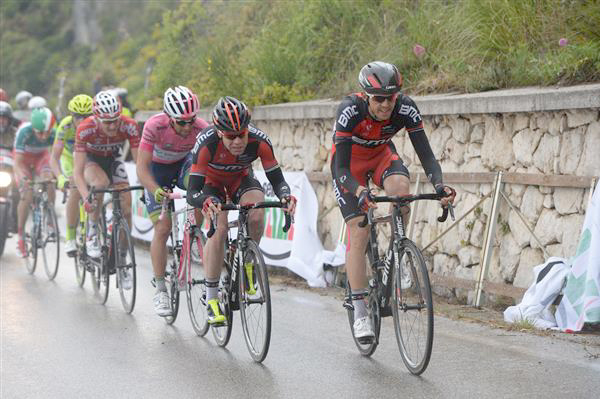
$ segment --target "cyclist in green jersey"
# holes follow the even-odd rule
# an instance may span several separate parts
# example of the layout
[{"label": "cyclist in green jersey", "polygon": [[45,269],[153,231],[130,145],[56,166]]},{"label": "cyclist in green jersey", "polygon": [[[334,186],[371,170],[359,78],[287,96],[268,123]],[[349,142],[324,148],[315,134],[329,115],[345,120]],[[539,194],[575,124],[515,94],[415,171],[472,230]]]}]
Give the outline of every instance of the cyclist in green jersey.
[{"label": "cyclist in green jersey", "polygon": [[64,189],[67,182],[69,182],[69,193],[66,208],[66,214],[67,224],[65,249],[68,256],[74,256],[76,252],[75,232],[79,214],[79,204],[80,196],[74,181],[73,174],[73,154],[74,150],[76,129],[83,120],[92,114],[92,106],[93,100],[90,96],[83,94],[79,94],[72,98],[68,104],[68,109],[71,114],[62,119],[58,127],[56,137],[52,149],[52,155],[50,161],[50,165],[55,176],[57,176],[57,185],[60,190]]}]

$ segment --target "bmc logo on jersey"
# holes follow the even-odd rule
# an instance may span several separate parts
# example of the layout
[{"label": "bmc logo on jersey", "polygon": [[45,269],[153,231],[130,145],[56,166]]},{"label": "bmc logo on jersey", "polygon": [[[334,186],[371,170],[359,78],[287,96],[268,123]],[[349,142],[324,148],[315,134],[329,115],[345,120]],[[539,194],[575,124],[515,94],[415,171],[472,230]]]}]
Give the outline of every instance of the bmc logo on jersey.
[{"label": "bmc logo on jersey", "polygon": [[346,128],[348,123],[349,119],[358,114],[357,106],[356,105],[352,105],[345,108],[341,113],[338,119],[338,123],[342,126]]},{"label": "bmc logo on jersey", "polygon": [[402,115],[406,115],[408,116],[416,123],[421,120],[421,117],[418,111],[412,106],[406,105],[407,104],[402,104],[398,113]]},{"label": "bmc logo on jersey", "polygon": [[253,126],[249,125],[248,128],[249,132],[256,135],[267,142],[271,147],[272,145],[272,144],[268,136],[262,131],[258,129]]}]

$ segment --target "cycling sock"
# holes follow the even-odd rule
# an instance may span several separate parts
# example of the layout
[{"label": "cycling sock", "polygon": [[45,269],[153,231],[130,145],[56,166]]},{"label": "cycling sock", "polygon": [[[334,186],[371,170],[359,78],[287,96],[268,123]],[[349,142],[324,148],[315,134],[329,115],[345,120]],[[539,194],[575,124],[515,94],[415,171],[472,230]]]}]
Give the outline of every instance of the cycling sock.
[{"label": "cycling sock", "polygon": [[155,277],[155,283],[157,291],[158,292],[166,292],[167,290],[166,283],[165,285],[165,280],[164,276],[160,276],[162,277]]},{"label": "cycling sock", "polygon": [[213,279],[208,279],[207,277],[206,281],[207,297],[207,301],[211,299],[216,298],[218,293],[219,278]]},{"label": "cycling sock", "polygon": [[94,225],[92,225],[88,227],[87,236],[88,240],[89,239],[97,234],[96,226]]},{"label": "cycling sock", "polygon": [[[352,304],[354,308],[354,319],[356,320],[368,316],[367,304],[364,298],[356,299],[352,298]],[[364,288],[360,290],[352,290],[352,296],[364,296],[365,294]]]},{"label": "cycling sock", "polygon": [[66,234],[66,240],[69,241],[75,239],[75,235],[76,229],[75,227],[68,227],[67,225]]}]

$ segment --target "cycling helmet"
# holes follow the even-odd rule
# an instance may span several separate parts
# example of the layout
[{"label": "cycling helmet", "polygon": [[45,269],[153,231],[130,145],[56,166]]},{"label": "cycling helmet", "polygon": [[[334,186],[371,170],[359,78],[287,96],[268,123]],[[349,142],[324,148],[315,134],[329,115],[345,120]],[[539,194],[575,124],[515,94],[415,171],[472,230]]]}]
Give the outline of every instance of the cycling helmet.
[{"label": "cycling helmet", "polygon": [[28,107],[31,111],[32,110],[36,108],[46,107],[47,106],[47,102],[46,101],[43,97],[39,96],[33,96],[28,102]]},{"label": "cycling helmet", "polygon": [[68,106],[68,110],[73,113],[83,115],[87,115],[92,114],[92,110],[93,100],[90,96],[83,94],[79,94],[74,97],[69,101]]},{"label": "cycling helmet", "polygon": [[54,126],[55,122],[54,116],[50,109],[46,107],[40,107],[32,110],[31,117],[31,126],[36,130],[42,132],[46,132],[50,130]]},{"label": "cycling helmet", "polygon": [[392,64],[379,61],[375,61],[367,64],[360,69],[359,78],[359,82],[364,91],[368,94],[373,95],[380,95],[387,96],[392,95],[400,91],[402,86],[402,77],[397,68]]},{"label": "cycling helmet", "polygon": [[26,91],[23,90],[18,93],[17,94],[15,98],[17,104],[21,109],[25,109],[27,107],[28,101],[32,98],[32,94],[30,92]]},{"label": "cycling helmet", "polygon": [[238,99],[227,96],[219,99],[219,100],[212,113],[212,120],[216,128],[223,131],[242,131],[247,127],[251,119],[251,115],[246,105]]},{"label": "cycling helmet", "polygon": [[121,112],[121,104],[113,94],[108,91],[102,91],[97,93],[93,101],[93,112],[97,117],[101,119],[112,120],[116,119],[120,116]]},{"label": "cycling helmet", "polygon": [[197,114],[199,110],[199,102],[196,95],[189,89],[183,86],[176,86],[178,87],[168,88],[164,94],[164,104],[163,109],[166,114],[170,117],[177,120],[188,120],[194,118]]},{"label": "cycling helmet", "polygon": [[8,102],[8,96],[5,90],[1,88],[0,89],[0,101],[6,102],[7,100]]},{"label": "cycling helmet", "polygon": [[4,101],[0,101],[0,116],[5,117],[6,117],[11,120],[12,120],[13,116],[13,112],[12,108],[8,102]]}]

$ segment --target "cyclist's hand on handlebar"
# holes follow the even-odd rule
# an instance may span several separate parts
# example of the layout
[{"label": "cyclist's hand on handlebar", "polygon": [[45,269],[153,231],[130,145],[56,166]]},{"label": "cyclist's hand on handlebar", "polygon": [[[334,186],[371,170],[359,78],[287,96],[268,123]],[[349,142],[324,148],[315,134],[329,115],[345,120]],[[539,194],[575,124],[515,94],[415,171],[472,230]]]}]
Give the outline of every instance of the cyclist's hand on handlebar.
[{"label": "cyclist's hand on handlebar", "polygon": [[65,189],[65,187],[66,183],[70,180],[63,174],[60,174],[57,178],[57,188],[61,190]]},{"label": "cyclist's hand on handlebar", "polygon": [[96,206],[95,202],[92,198],[91,202],[89,198],[84,201],[84,208],[87,213],[91,213],[95,210]]},{"label": "cyclist's hand on handlebar", "polygon": [[440,200],[442,207],[446,208],[448,204],[453,204],[454,200],[456,196],[456,192],[452,187],[448,186],[439,186],[435,188],[438,194],[446,193],[444,194],[448,195],[441,199]]},{"label": "cyclist's hand on handlebar", "polygon": [[221,206],[220,202],[217,198],[213,197],[208,197],[203,203],[202,212],[203,216],[212,220],[215,220],[218,213],[219,213]]},{"label": "cyclist's hand on handlebar", "polygon": [[374,201],[374,197],[372,193],[367,189],[366,188],[361,191],[361,192],[358,197],[358,205],[360,209],[364,212],[367,212],[369,208],[377,208],[377,204]]},{"label": "cyclist's hand on handlebar", "polygon": [[160,187],[158,187],[154,192],[154,198],[156,202],[160,204],[161,203],[165,200],[164,199],[168,197],[168,191]]},{"label": "cyclist's hand on handlebar", "polygon": [[289,194],[284,196],[281,200],[282,203],[288,205],[284,209],[289,215],[293,217],[295,213],[296,203],[297,205],[297,200],[295,196]]}]

